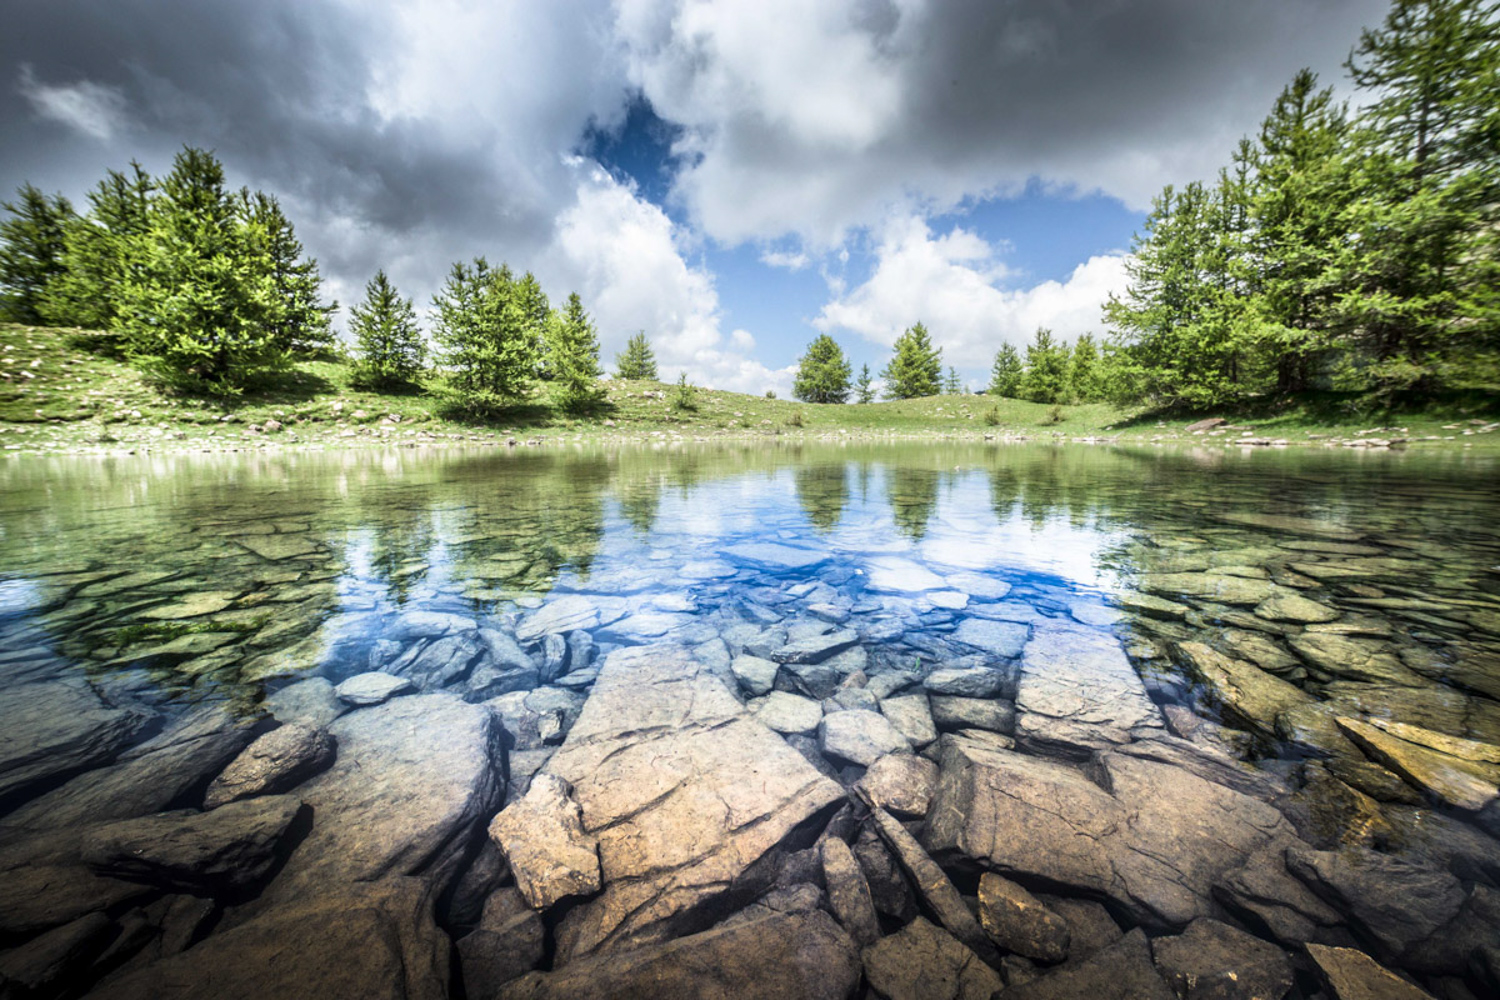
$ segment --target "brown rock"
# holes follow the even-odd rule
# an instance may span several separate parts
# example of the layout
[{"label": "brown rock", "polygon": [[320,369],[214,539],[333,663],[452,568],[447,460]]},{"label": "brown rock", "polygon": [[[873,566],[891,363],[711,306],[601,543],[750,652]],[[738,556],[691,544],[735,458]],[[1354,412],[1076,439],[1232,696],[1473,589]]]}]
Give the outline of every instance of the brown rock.
[{"label": "brown rock", "polygon": [[500,847],[528,904],[535,910],[547,910],[565,897],[594,895],[601,887],[597,840],[583,830],[581,809],[570,797],[569,784],[554,775],[543,772],[534,778],[526,795],[502,810],[489,827],[490,836]]},{"label": "brown rock", "polygon": [[334,742],[325,730],[296,725],[284,725],[254,740],[210,785],[205,798],[205,808],[212,809],[227,803],[256,796],[286,791],[327,767],[334,758]]},{"label": "brown rock", "polygon": [[1054,913],[1022,887],[990,871],[981,876],[979,887],[979,916],[982,927],[991,940],[1003,950],[1048,963],[1060,962],[1068,957],[1071,934],[1066,921]]},{"label": "brown rock", "polygon": [[1000,977],[972,951],[948,933],[920,916],[900,931],[865,949],[863,957],[866,978],[875,994],[883,1000],[988,1000],[1003,987]]},{"label": "brown rock", "polygon": [[919,818],[926,815],[937,781],[938,769],[936,764],[924,758],[909,754],[890,754],[875,761],[855,785],[855,791],[867,803],[883,808],[897,816]]},{"label": "brown rock", "polygon": [[998,961],[998,954],[948,877],[904,827],[884,810],[877,807],[872,809],[871,817],[877,832],[896,858],[930,911],[937,916],[940,924],[962,943],[986,961]]},{"label": "brown rock", "polygon": [[1433,1000],[1431,995],[1386,969],[1367,955],[1357,949],[1308,944],[1307,951],[1316,964],[1319,974],[1336,1000]]},{"label": "brown rock", "polygon": [[1208,918],[1201,918],[1191,923],[1182,935],[1156,939],[1151,945],[1157,969],[1182,1000],[1281,1000],[1291,989],[1294,979],[1291,961],[1281,949],[1234,927]]},{"label": "brown rock", "polygon": [[873,943],[880,937],[879,924],[868,885],[852,852],[844,841],[836,837],[825,837],[821,845],[821,862],[825,885],[833,912],[858,947],[863,947]]}]

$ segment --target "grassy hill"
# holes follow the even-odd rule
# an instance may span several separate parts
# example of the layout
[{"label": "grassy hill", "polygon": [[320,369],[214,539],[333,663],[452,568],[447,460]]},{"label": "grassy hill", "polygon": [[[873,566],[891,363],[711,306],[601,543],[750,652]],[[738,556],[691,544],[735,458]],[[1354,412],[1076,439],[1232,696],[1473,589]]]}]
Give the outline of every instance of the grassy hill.
[{"label": "grassy hill", "polygon": [[1131,440],[1200,440],[1220,445],[1246,437],[1322,443],[1366,437],[1410,439],[1416,445],[1500,447],[1495,400],[1453,404],[1442,409],[1377,418],[1352,416],[1348,400],[1325,397],[1286,401],[1229,417],[1233,427],[1196,435],[1185,432],[1197,415],[1162,417],[1102,404],[1059,407],[981,395],[950,395],[858,405],[817,405],[696,387],[691,410],[675,406],[677,387],[654,382],[606,381],[606,398],[593,414],[574,418],[549,405],[545,389],[512,409],[480,419],[449,404],[438,378],[416,394],[386,394],[351,389],[346,362],[305,360],[252,393],[228,399],[176,395],[156,388],[125,362],[102,353],[99,334],[0,324],[0,445],[10,452],[245,447],[322,442],[343,446],[402,441],[532,441],[783,436],[1069,438],[1115,437]]}]

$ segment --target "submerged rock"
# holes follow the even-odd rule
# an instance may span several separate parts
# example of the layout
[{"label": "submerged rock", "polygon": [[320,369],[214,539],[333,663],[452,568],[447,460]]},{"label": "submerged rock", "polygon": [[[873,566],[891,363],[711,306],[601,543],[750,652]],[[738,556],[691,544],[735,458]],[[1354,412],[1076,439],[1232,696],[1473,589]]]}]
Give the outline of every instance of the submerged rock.
[{"label": "submerged rock", "polygon": [[823,716],[818,728],[820,745],[824,753],[836,758],[867,767],[889,754],[910,752],[910,747],[905,738],[883,715],[869,710],[846,710]]},{"label": "submerged rock", "polygon": [[987,961],[996,960],[998,954],[948,877],[907,830],[883,809],[876,807],[870,812],[875,830],[897,860],[930,912],[936,916],[940,924],[966,946]]},{"label": "submerged rock", "polygon": [[1210,918],[1201,918],[1192,922],[1182,935],[1154,940],[1152,947],[1155,963],[1161,974],[1182,1000],[1279,1000],[1290,991],[1294,980],[1292,964],[1286,953],[1279,948],[1236,928]]},{"label": "submerged rock", "polygon": [[1450,922],[1463,905],[1466,898],[1459,880],[1448,872],[1413,864],[1363,848],[1346,848],[1339,851],[1314,851],[1298,846],[1287,852],[1287,868],[1321,897],[1352,920],[1391,953],[1396,954],[1427,939]]},{"label": "submerged rock", "polygon": [[1251,579],[1222,573],[1206,572],[1202,573],[1164,573],[1144,574],[1139,581],[1140,588],[1153,593],[1208,600],[1234,605],[1258,605],[1277,592],[1277,585],[1267,580]]},{"label": "submerged rock", "polygon": [[415,685],[410,679],[378,671],[371,671],[350,677],[335,688],[336,695],[346,704],[358,707],[382,704],[394,696],[415,690]]},{"label": "submerged rock", "polygon": [[1164,721],[1117,639],[1111,633],[1050,624],[1038,625],[1024,650],[1016,703],[1016,735],[1022,743],[1082,755],[1165,730]]},{"label": "submerged rock", "polygon": [[1276,593],[1255,607],[1255,615],[1274,621],[1287,621],[1299,623],[1311,623],[1330,622],[1340,617],[1340,612],[1328,606],[1294,593]]},{"label": "submerged rock", "polygon": [[597,840],[583,831],[579,807],[570,797],[569,785],[554,775],[542,772],[533,779],[525,796],[502,810],[489,827],[490,837],[499,845],[527,903],[535,910],[546,910],[566,897],[594,895],[601,887]]},{"label": "submerged rock", "polygon": [[1189,674],[1206,686],[1214,699],[1233,720],[1250,729],[1269,735],[1276,735],[1276,719],[1284,713],[1315,701],[1312,697],[1299,688],[1249,663],[1228,657],[1202,643],[1184,642],[1174,647]]},{"label": "submerged rock", "polygon": [[1015,659],[1021,655],[1029,633],[1029,627],[1024,624],[976,618],[968,618],[961,622],[952,637],[959,642],[994,656],[1006,659]]},{"label": "submerged rock", "polygon": [[212,809],[230,802],[288,790],[332,763],[335,751],[334,742],[325,730],[296,725],[284,725],[254,740],[209,786],[204,803],[205,808]]},{"label": "submerged rock", "polygon": [[915,748],[919,749],[937,740],[938,734],[928,698],[924,693],[883,698],[879,703],[880,711]]},{"label": "submerged rock", "polygon": [[87,684],[79,681],[41,681],[11,687],[0,702],[0,803],[68,775],[109,762],[138,735],[150,720],[144,713],[111,707]]},{"label": "submerged rock", "polygon": [[91,913],[65,925],[44,933],[20,946],[0,953],[0,994],[8,998],[44,995],[60,995],[70,991],[70,983],[84,978],[92,961],[119,931],[118,925],[102,913]]},{"label": "submerged rock", "polygon": [[467,996],[479,998],[493,998],[502,986],[536,968],[542,963],[545,952],[545,928],[539,915],[527,905],[516,889],[512,888],[495,892],[486,900],[478,927],[457,941],[456,949]]},{"label": "submerged rock", "polygon": [[851,850],[843,840],[830,836],[822,841],[820,851],[821,867],[830,905],[834,914],[858,947],[863,947],[873,943],[880,937],[880,928],[868,884]]},{"label": "submerged rock", "polygon": [[855,791],[867,803],[880,807],[897,816],[920,818],[928,811],[937,782],[938,768],[934,762],[912,754],[896,753],[881,757],[873,763],[855,785]]},{"label": "submerged rock", "polygon": [[988,1000],[1003,988],[1000,976],[967,947],[950,934],[921,917],[917,917],[898,932],[865,949],[863,959],[866,978],[875,995],[885,1000]]},{"label": "submerged rock", "polygon": [[[1476,813],[1492,810],[1497,814],[1487,819],[1500,831],[1500,809],[1495,808],[1500,801],[1500,765],[1481,760],[1457,756],[1401,739],[1374,725],[1340,716],[1336,721],[1340,729],[1378,762],[1400,775],[1412,785],[1436,799],[1466,811]],[[1434,733],[1427,740],[1462,750],[1466,744],[1476,748],[1485,748],[1485,744],[1456,740]],[[1403,727],[1402,731],[1414,734],[1428,733],[1418,727]],[[1484,749],[1477,749],[1474,754],[1482,754]]]},{"label": "submerged rock", "polygon": [[1071,940],[1071,933],[1065,920],[1049,909],[1022,887],[992,872],[985,872],[979,881],[978,900],[981,926],[992,941],[1002,949],[1044,962],[1055,963],[1067,959]]},{"label": "submerged rock", "polygon": [[1090,1000],[1174,1000],[1173,995],[1156,971],[1145,935],[1138,928],[1088,958],[1076,963],[1069,963],[1059,969],[1004,991],[1005,1000],[1075,1000],[1086,997]]},{"label": "submerged rock", "polygon": [[1386,969],[1367,955],[1357,949],[1310,944],[1306,950],[1315,963],[1320,976],[1336,1000],[1433,1000],[1431,995]]},{"label": "submerged rock", "polygon": [[1385,642],[1352,638],[1336,634],[1307,632],[1289,639],[1294,650],[1312,665],[1332,676],[1380,684],[1391,684],[1421,688],[1428,682],[1405,666]]}]

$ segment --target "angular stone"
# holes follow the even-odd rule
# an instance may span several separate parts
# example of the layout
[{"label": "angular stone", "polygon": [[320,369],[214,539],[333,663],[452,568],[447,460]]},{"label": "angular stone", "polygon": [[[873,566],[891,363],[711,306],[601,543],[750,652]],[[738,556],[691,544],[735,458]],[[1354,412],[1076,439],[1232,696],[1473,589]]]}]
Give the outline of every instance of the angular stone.
[{"label": "angular stone", "polygon": [[1271,531],[1312,536],[1316,538],[1340,541],[1355,541],[1362,537],[1360,533],[1342,525],[1319,519],[1252,512],[1227,512],[1216,515],[1219,520],[1236,524],[1266,529]]},{"label": "angular stone", "polygon": [[285,791],[322,770],[333,761],[335,750],[333,741],[326,731],[293,724],[282,726],[256,739],[216,778],[207,790],[204,807],[210,809],[238,800]]},{"label": "angular stone", "polygon": [[535,910],[544,911],[567,897],[593,895],[602,887],[596,839],[583,831],[580,807],[569,797],[570,788],[562,779],[545,772],[534,777],[525,796],[504,808],[490,825],[489,834],[500,847],[527,903]]},{"label": "angular stone", "polygon": [[782,849],[804,837],[810,846],[809,822],[844,800],[843,788],[819,774],[778,735],[751,718],[722,681],[678,646],[648,646],[620,649],[607,657],[582,714],[546,770],[572,783],[585,831],[597,836],[605,889],[599,897],[571,911],[558,931],[559,953],[571,962],[594,951],[657,941],[695,928],[721,910],[769,885]]},{"label": "angular stone", "polygon": [[1155,963],[1160,973],[1182,1000],[1279,1000],[1289,992],[1295,980],[1290,958],[1279,948],[1236,928],[1209,918],[1199,918],[1191,923],[1182,935],[1154,940],[1152,944]]},{"label": "angular stone", "polygon": [[822,564],[831,557],[826,550],[811,549],[768,542],[752,542],[730,546],[721,551],[723,555],[760,568],[776,571],[806,570]]},{"label": "angular stone", "polygon": [[396,878],[372,883],[330,884],[304,901],[276,908],[247,922],[213,934],[188,950],[102,984],[91,996],[102,1000],[263,1000],[268,997],[359,997],[374,1000],[442,1000],[448,993],[450,940],[432,922],[431,888],[418,879]]},{"label": "angular stone", "polygon": [[1259,580],[1212,572],[1200,573],[1160,573],[1142,574],[1138,584],[1146,591],[1234,605],[1257,605],[1269,598],[1277,591],[1276,585],[1266,580]]},{"label": "angular stone", "polygon": [[953,634],[954,640],[994,656],[1006,659],[1015,659],[1021,655],[1030,630],[1025,624],[976,618],[968,618],[961,622]]},{"label": "angular stone", "polygon": [[1412,687],[1422,687],[1427,683],[1417,674],[1405,666],[1385,642],[1351,638],[1335,634],[1307,632],[1290,638],[1289,642],[1295,651],[1311,664],[1326,673],[1338,677],[1378,684],[1391,684]]},{"label": "angular stone", "polygon": [[338,758],[328,769],[299,786],[296,795],[314,809],[314,826],[257,904],[308,899],[327,892],[330,885],[372,881],[389,876],[424,875],[436,889],[445,887],[478,825],[494,814],[501,797],[499,730],[488,711],[449,695],[413,695],[350,713],[333,724],[329,731],[338,744]]},{"label": "angular stone", "polygon": [[1286,621],[1304,624],[1330,622],[1340,617],[1340,612],[1328,606],[1294,593],[1278,592],[1256,606],[1254,614],[1272,621]]},{"label": "angular stone", "polygon": [[297,725],[314,729],[324,729],[350,708],[338,699],[334,686],[325,678],[317,677],[293,683],[267,696],[263,705],[277,721],[289,725]]},{"label": "angular stone", "polygon": [[106,910],[153,893],[155,889],[139,883],[98,876],[82,864],[62,859],[51,859],[50,863],[28,863],[22,858],[0,866],[0,932],[10,935],[31,934],[66,924],[92,912]]},{"label": "angular stone", "polygon": [[1261,633],[1237,629],[1229,629],[1221,633],[1220,639],[1223,647],[1235,658],[1249,661],[1264,670],[1280,675],[1302,668],[1302,661],[1291,653],[1275,639]]},{"label": "angular stone", "polygon": [[881,714],[866,710],[851,710],[825,715],[818,727],[820,746],[825,754],[866,767],[888,754],[910,752],[910,747],[903,735]]},{"label": "angular stone", "polygon": [[782,688],[819,701],[829,698],[837,691],[846,675],[830,660],[822,663],[789,663],[782,667],[776,682]]},{"label": "angular stone", "polygon": [[[1451,755],[1401,739],[1376,726],[1346,717],[1338,717],[1336,721],[1340,729],[1375,760],[1401,776],[1416,788],[1445,803],[1470,812],[1480,812],[1500,800],[1500,766]],[[1433,742],[1468,743],[1434,734]],[[1418,727],[1406,727],[1410,732]]]},{"label": "angular stone", "polygon": [[1248,859],[1244,867],[1228,874],[1215,887],[1214,894],[1239,916],[1248,916],[1264,924],[1277,939],[1288,945],[1297,945],[1318,939],[1327,929],[1344,923],[1340,913],[1317,897],[1305,885],[1286,871],[1282,849],[1258,853]]},{"label": "angular stone", "polygon": [[864,947],[873,943],[880,937],[880,928],[868,885],[852,852],[846,843],[837,837],[830,836],[823,839],[820,850],[820,857],[824,881],[833,913],[858,947]]},{"label": "angular stone", "polygon": [[733,659],[730,666],[731,671],[745,693],[753,697],[764,695],[771,691],[774,685],[779,667],[778,663],[759,657],[745,654]]},{"label": "angular stone", "polygon": [[143,618],[162,621],[171,621],[216,614],[230,607],[237,595],[235,592],[208,592],[194,595],[181,600],[150,608],[140,613]]},{"label": "angular stone", "polygon": [[1127,610],[1156,619],[1182,619],[1192,610],[1189,606],[1146,593],[1124,591],[1115,595],[1116,602]]},{"label": "angular stone", "polygon": [[830,632],[793,639],[783,646],[772,651],[769,658],[780,664],[817,664],[858,644],[860,634],[848,629],[838,629]]},{"label": "angular stone", "polygon": [[786,692],[772,691],[756,710],[755,717],[757,721],[778,733],[808,735],[816,732],[823,717],[822,707],[814,700]]},{"label": "angular stone", "polygon": [[1165,731],[1164,721],[1119,642],[1112,634],[1051,623],[1039,624],[1025,648],[1016,702],[1016,735],[1022,743],[1082,753],[1131,741],[1139,731]]},{"label": "angular stone", "polygon": [[570,962],[549,973],[531,973],[505,986],[497,1000],[655,1000],[659,998],[735,998],[739,1000],[783,1000],[794,997],[809,1000],[847,1000],[860,978],[859,956],[848,937],[827,913],[820,911],[780,913],[763,910],[747,919],[731,921],[704,932],[627,951],[614,951]]},{"label": "angular stone", "polygon": [[1246,662],[1227,657],[1203,643],[1183,642],[1175,645],[1179,658],[1190,675],[1207,686],[1214,699],[1233,720],[1244,726],[1267,735],[1276,735],[1276,718],[1283,713],[1313,702],[1314,698],[1295,686]]},{"label": "angular stone", "polygon": [[1449,872],[1413,864],[1363,848],[1351,847],[1338,851],[1313,851],[1298,846],[1287,852],[1287,868],[1322,898],[1347,915],[1392,953],[1398,954],[1411,945],[1423,941],[1452,920],[1466,899],[1460,881]]},{"label": "angular stone", "polygon": [[415,684],[409,679],[382,672],[375,671],[358,674],[345,680],[335,688],[335,692],[341,701],[352,706],[365,706],[378,705],[397,695],[415,690]]},{"label": "angular stone", "polygon": [[873,763],[855,785],[855,792],[866,802],[901,817],[920,818],[927,814],[937,782],[938,768],[934,762],[911,754],[897,753],[883,756]]},{"label": "angular stone", "polygon": [[255,536],[241,535],[235,539],[237,543],[263,559],[277,561],[309,555],[321,551],[321,546],[300,534],[272,534]]},{"label": "angular stone", "polygon": [[880,710],[892,724],[914,747],[919,749],[936,740],[938,735],[928,699],[924,693],[897,697],[888,697],[880,700]]},{"label": "angular stone", "polygon": [[1309,944],[1307,950],[1317,967],[1320,976],[1336,1000],[1433,1000],[1431,995],[1386,969],[1366,954],[1356,949]]},{"label": "angular stone", "polygon": [[262,882],[277,863],[280,843],[298,816],[311,820],[309,810],[292,796],[264,796],[253,800],[229,804],[207,813],[184,811],[102,824],[89,830],[82,839],[82,858],[100,875],[142,882],[173,891],[207,893],[244,891]]},{"label": "angular stone", "polygon": [[941,926],[988,963],[998,959],[998,954],[948,877],[907,830],[888,813],[875,806],[870,814],[876,831],[895,857],[927,907],[938,919]]},{"label": "angular stone", "polygon": [[1003,950],[1048,963],[1057,963],[1068,957],[1071,935],[1067,922],[1054,913],[1022,887],[992,872],[986,872],[981,876],[978,892],[980,924],[989,938]]},{"label": "angular stone", "polygon": [[909,559],[893,556],[875,556],[865,560],[866,589],[894,593],[914,593],[938,590],[946,586],[945,580],[922,565]]},{"label": "angular stone", "polygon": [[77,980],[88,970],[90,962],[102,951],[119,929],[116,923],[102,913],[91,913],[63,926],[55,928],[15,948],[0,953],[0,994],[8,998],[41,995],[60,995],[69,992],[69,979]]},{"label": "angular stone", "polygon": [[1002,989],[1001,977],[971,950],[948,933],[920,916],[900,931],[865,949],[863,958],[866,978],[875,995],[885,1000],[988,1000]]},{"label": "angular stone", "polygon": [[109,707],[87,683],[70,681],[43,681],[11,687],[0,701],[0,802],[19,796],[34,788],[69,775],[108,762],[134,739],[148,723],[148,717],[142,713]]},{"label": "angular stone", "polygon": [[521,620],[515,631],[516,638],[521,642],[529,642],[549,633],[565,633],[573,631],[594,629],[624,616],[624,610],[611,604],[608,611],[603,611],[600,603],[593,598],[582,595],[571,594],[558,597]]},{"label": "angular stone", "polygon": [[1137,929],[1079,963],[1069,963],[1058,970],[1005,991],[1005,1000],[1075,1000],[1086,997],[1090,1000],[1174,1000],[1173,995],[1156,971],[1144,933]]},{"label": "angular stone", "polygon": [[975,698],[993,698],[1001,695],[1006,685],[1006,676],[1003,672],[983,667],[935,669],[922,683],[930,693]]},{"label": "angular stone", "polygon": [[512,888],[494,892],[485,903],[479,926],[456,942],[456,949],[467,995],[482,998],[494,997],[503,985],[538,967],[543,960],[545,952],[545,928],[539,915],[528,907],[517,890]]},{"label": "angular stone", "polygon": [[1000,700],[965,698],[935,695],[928,698],[933,721],[938,728],[948,731],[971,729],[978,729],[998,733],[1010,733],[1016,731],[1016,712],[1011,703]]}]

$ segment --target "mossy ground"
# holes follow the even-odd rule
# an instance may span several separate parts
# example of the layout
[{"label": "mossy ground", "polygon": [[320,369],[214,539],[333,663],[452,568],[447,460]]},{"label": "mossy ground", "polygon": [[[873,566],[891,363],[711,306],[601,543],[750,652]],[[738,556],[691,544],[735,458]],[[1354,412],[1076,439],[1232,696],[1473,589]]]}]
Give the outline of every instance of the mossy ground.
[{"label": "mossy ground", "polygon": [[[375,393],[350,387],[348,363],[336,360],[302,360],[270,382],[235,398],[180,395],[152,385],[123,360],[110,356],[98,334],[0,324],[0,447],[11,453],[63,453],[100,451],[214,449],[319,444],[350,446],[423,439],[489,442],[774,436],[941,437],[1119,438],[1123,440],[1201,440],[1184,429],[1203,415],[1161,415],[1099,403],[1061,407],[980,395],[950,395],[858,405],[820,405],[698,388],[693,409],[675,407],[676,386],[642,381],[605,381],[603,401],[588,415],[569,415],[550,405],[545,389],[510,409],[478,416],[453,405],[438,377],[412,393]],[[1371,414],[1360,399],[1324,396],[1273,401],[1235,413],[1214,413],[1229,418],[1235,428],[1201,438],[1223,444],[1245,435],[1316,444],[1365,437],[1406,438],[1419,447],[1472,447],[1500,451],[1500,433],[1485,429],[1500,419],[1500,399],[1476,397],[1408,412]],[[268,433],[261,428],[270,420],[282,426]]]}]

